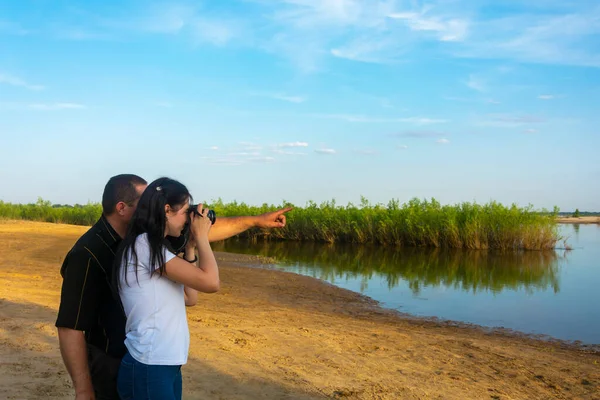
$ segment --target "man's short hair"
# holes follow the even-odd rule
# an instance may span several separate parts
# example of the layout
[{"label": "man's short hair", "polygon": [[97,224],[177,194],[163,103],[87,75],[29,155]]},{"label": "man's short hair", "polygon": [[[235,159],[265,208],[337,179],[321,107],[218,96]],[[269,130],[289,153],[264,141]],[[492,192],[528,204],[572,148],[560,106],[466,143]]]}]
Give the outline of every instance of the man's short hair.
[{"label": "man's short hair", "polygon": [[122,174],[111,177],[105,186],[102,198],[103,213],[106,215],[112,214],[115,210],[117,203],[122,202],[131,205],[139,196],[137,192],[136,187],[140,185],[147,185],[147,182],[142,178],[136,175],[130,174]]}]

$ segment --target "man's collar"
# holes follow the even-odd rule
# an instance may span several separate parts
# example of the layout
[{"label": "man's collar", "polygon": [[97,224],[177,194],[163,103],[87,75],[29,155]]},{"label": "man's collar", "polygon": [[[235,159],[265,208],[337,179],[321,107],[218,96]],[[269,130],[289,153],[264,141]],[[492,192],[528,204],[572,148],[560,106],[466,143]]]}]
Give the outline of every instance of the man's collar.
[{"label": "man's collar", "polygon": [[110,242],[107,242],[113,244],[120,242],[121,238],[111,225],[106,218],[104,214],[102,214],[98,224],[100,232],[104,239]]}]

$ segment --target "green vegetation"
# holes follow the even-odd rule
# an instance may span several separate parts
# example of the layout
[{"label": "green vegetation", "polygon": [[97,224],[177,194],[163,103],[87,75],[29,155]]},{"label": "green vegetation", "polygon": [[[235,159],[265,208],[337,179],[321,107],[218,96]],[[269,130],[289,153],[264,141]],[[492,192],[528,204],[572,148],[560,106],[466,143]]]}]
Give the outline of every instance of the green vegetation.
[{"label": "green vegetation", "polygon": [[[507,207],[495,202],[482,205],[467,203],[443,206],[434,199],[430,201],[414,199],[402,205],[393,199],[386,205],[371,205],[364,197],[359,205],[337,206],[334,201],[317,204],[311,201],[305,208],[295,208],[288,216],[288,226],[283,229],[265,231],[253,230],[241,235],[253,240],[264,239],[276,239],[317,242],[369,243],[397,247],[421,247],[512,250],[518,249],[537,250],[553,248],[559,239],[556,217],[558,210],[537,212],[530,207],[520,208],[515,205]],[[227,204],[218,202],[211,205],[219,215],[251,215],[272,210],[272,205],[255,208],[235,203]]]},{"label": "green vegetation", "polygon": [[[318,242],[368,243],[396,247],[420,247],[515,250],[519,249],[536,250],[553,248],[560,238],[556,221],[558,210],[537,212],[530,207],[522,208],[513,205],[508,207],[493,201],[483,205],[468,203],[442,206],[435,198],[430,201],[415,199],[401,205],[398,201],[392,200],[386,205],[372,205],[363,197],[359,206],[350,203],[346,206],[337,206],[335,201],[325,202],[319,205],[311,201],[303,208],[294,206],[294,210],[287,214],[288,224],[284,229],[268,230],[252,229],[239,236],[253,240],[284,240]],[[101,215],[101,207],[98,203],[72,207],[63,206],[57,207],[40,198],[36,204],[23,205],[0,202],[0,217],[85,225],[91,225]],[[218,200],[208,204],[220,217],[261,214],[291,204],[252,206],[237,202],[227,203]]]},{"label": "green vegetation", "polygon": [[578,218],[581,216],[580,213],[579,209],[576,209],[574,213],[573,212],[573,217]]},{"label": "green vegetation", "polygon": [[551,290],[555,293],[560,291],[558,275],[560,256],[556,251],[515,251],[505,252],[470,250],[408,248],[400,250],[367,245],[303,243],[291,246],[281,242],[264,242],[250,243],[245,240],[229,240],[214,244],[213,250],[271,257],[275,260],[277,265],[285,265],[287,269],[333,283],[351,279],[361,280],[361,292],[367,289],[368,281],[376,275],[383,277],[390,289],[399,285],[401,281],[407,281],[411,290],[416,296],[425,287],[446,287],[475,293],[486,291],[498,293],[504,290],[524,290],[530,293],[540,290]]},{"label": "green vegetation", "polygon": [[0,201],[0,218],[29,220],[36,221],[90,226],[96,222],[102,213],[102,209],[101,204],[96,204],[78,205],[73,206],[67,205],[55,205],[38,197],[38,201],[34,204],[13,204]]}]

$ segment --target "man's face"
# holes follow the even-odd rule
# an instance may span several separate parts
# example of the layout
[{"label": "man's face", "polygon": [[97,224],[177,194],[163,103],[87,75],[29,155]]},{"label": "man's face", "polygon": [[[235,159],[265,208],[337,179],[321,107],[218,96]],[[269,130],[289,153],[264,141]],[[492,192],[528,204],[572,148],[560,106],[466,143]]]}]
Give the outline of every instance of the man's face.
[{"label": "man's face", "polygon": [[146,189],[147,185],[137,185],[136,188],[137,196],[135,200],[130,204],[125,204],[125,208],[123,210],[123,215],[122,213],[123,218],[126,223],[129,223],[136,209],[139,199],[144,191]]}]

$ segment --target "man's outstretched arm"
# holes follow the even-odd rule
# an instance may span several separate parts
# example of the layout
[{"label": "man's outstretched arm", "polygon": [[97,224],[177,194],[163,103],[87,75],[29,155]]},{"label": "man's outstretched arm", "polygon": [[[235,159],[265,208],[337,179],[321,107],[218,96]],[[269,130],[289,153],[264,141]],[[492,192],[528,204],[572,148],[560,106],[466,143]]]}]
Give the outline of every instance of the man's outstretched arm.
[{"label": "man's outstretched arm", "polygon": [[254,227],[263,228],[280,228],[286,226],[286,218],[285,213],[291,211],[293,207],[287,207],[274,211],[255,216],[221,217],[217,217],[217,220],[211,228],[209,232],[209,241],[212,242],[223,240],[236,235]]}]

